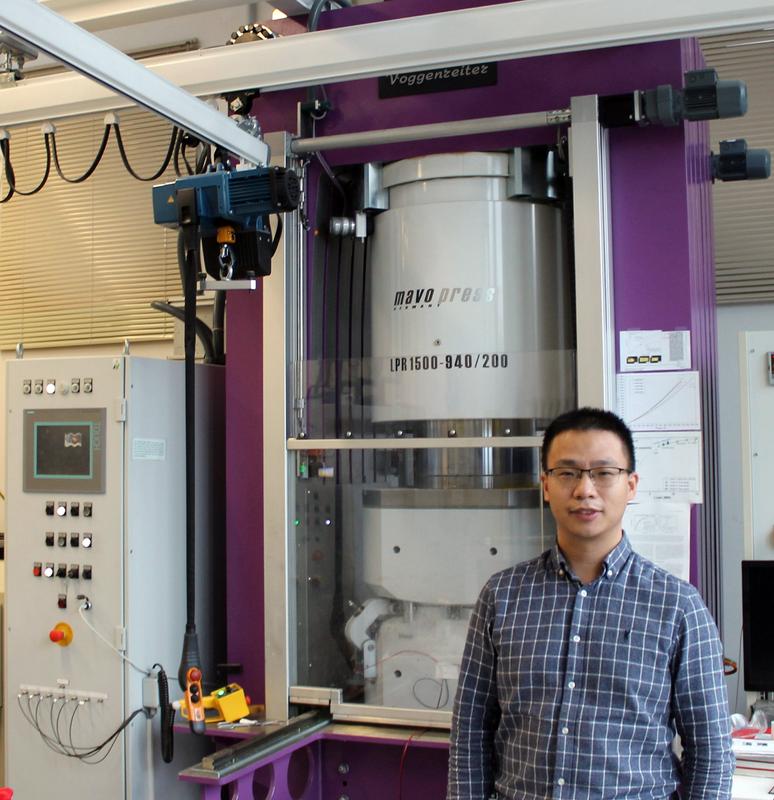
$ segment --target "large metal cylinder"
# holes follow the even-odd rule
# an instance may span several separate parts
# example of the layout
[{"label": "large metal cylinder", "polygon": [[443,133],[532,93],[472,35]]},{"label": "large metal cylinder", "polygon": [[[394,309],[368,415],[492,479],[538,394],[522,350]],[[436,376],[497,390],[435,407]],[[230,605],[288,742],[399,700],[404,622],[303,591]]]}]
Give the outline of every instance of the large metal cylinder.
[{"label": "large metal cylinder", "polygon": [[464,153],[407,159],[384,167],[384,186],[389,189],[389,209],[376,217],[372,245],[372,354],[373,420],[378,423],[450,420],[545,420],[573,405],[575,391],[570,296],[560,210],[552,204],[509,198],[509,156],[501,153]]}]

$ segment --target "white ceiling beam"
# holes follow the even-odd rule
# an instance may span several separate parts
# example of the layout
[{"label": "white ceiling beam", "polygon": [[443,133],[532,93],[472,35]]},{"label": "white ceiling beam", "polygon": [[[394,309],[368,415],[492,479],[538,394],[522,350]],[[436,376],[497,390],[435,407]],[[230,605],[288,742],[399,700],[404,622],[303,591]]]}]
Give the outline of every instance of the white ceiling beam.
[{"label": "white ceiling beam", "polygon": [[191,14],[233,7],[241,4],[232,0],[157,0],[89,0],[38,0],[41,4],[89,31],[98,31],[172,18],[179,18]]},{"label": "white ceiling beam", "polygon": [[[207,95],[247,87],[273,90],[387,74],[392,72],[490,60],[525,57],[729,31],[750,30],[774,24],[774,3],[770,0],[706,0],[677,3],[672,0],[651,0],[647,3],[623,3],[618,0],[523,0],[515,2],[375,23],[174,55],[148,64],[149,70],[194,94]],[[110,92],[74,75],[30,81],[4,92],[0,106],[0,126],[130,105],[127,101],[116,99]],[[0,5],[0,28],[11,7],[27,0],[4,0]]]},{"label": "white ceiling beam", "polygon": [[[0,27],[88,77],[88,90],[93,92],[96,84],[100,84],[113,100],[115,91],[128,100],[152,111],[205,140],[224,147],[247,161],[262,165],[268,162],[268,148],[263,141],[238,128],[235,121],[178,86],[112,47],[100,39],[33,0],[4,0],[0,10]],[[15,87],[9,87],[3,97],[14,98]],[[0,125],[5,124],[5,116],[0,110]],[[56,113],[49,115],[46,107],[46,118],[56,118]],[[49,97],[49,104],[56,103],[56,97]],[[47,79],[40,78],[41,85]]]}]

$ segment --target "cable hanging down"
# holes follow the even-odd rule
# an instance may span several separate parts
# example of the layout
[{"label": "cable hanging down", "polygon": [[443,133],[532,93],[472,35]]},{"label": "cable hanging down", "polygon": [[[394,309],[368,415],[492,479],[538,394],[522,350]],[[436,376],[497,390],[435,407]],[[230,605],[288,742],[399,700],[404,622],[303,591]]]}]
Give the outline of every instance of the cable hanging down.
[{"label": "cable hanging down", "polygon": [[[0,154],[3,162],[2,175],[7,186],[4,193],[0,198],[0,204],[6,203],[15,195],[28,197],[36,194],[42,190],[50,177],[52,164],[59,178],[70,184],[79,184],[91,177],[103,159],[109,143],[111,129],[115,134],[115,138],[122,164],[129,174],[139,181],[147,182],[158,180],[173,162],[178,178],[181,174],[179,160],[181,155],[188,175],[194,172],[186,157],[186,148],[198,145],[198,140],[191,139],[180,127],[173,126],[165,155],[160,167],[150,176],[141,176],[129,161],[120,127],[119,119],[115,113],[109,113],[105,118],[105,124],[101,140],[93,160],[83,173],[75,177],[69,177],[62,167],[57,143],[56,130],[53,124],[45,123],[42,127],[46,161],[43,176],[33,189],[23,190],[18,187],[11,159],[10,133],[6,130],[0,128]],[[204,148],[197,160],[196,171],[204,171],[211,161],[208,148]]]}]

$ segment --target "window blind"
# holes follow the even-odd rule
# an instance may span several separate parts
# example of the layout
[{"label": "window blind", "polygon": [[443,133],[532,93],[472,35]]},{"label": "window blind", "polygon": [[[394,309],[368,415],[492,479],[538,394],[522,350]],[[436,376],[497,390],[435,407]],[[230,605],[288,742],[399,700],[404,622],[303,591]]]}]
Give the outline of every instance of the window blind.
[{"label": "window blind", "polygon": [[[0,349],[12,348],[21,340],[26,348],[62,346],[171,339],[175,333],[172,317],[149,308],[150,301],[181,295],[176,253],[176,233],[153,223],[151,183],[138,181],[128,174],[121,162],[113,131],[110,142],[95,173],[82,184],[68,184],[57,176],[52,163],[51,175],[40,193],[27,197],[16,195],[0,207]],[[122,111],[120,124],[128,159],[137,174],[151,176],[162,164],[171,134],[171,125],[146,111]],[[94,158],[104,132],[104,114],[56,122],[57,149],[63,173],[70,178],[81,175]],[[45,168],[45,148],[40,124],[11,129],[10,145],[16,187],[27,192],[39,183]],[[155,183],[175,179],[172,165]],[[4,196],[8,186],[0,164],[0,187]]]},{"label": "window blind", "polygon": [[[715,182],[713,189],[715,239],[716,297],[719,304],[751,302],[769,302],[774,300],[774,181],[770,179],[727,183]],[[712,121],[710,125],[714,152],[718,152],[718,142],[725,139],[745,138],[749,148],[764,148],[774,151],[774,30],[747,32],[701,39],[701,44],[708,65],[716,69],[721,79],[741,79],[747,83],[749,106],[748,114],[741,118]]]}]

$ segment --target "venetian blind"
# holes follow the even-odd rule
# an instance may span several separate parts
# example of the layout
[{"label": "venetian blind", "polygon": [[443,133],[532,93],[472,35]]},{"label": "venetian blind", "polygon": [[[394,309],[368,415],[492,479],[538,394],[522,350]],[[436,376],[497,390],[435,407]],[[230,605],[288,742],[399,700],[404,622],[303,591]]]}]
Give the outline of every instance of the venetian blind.
[{"label": "venetian blind", "polygon": [[[774,300],[774,179],[725,183],[715,182],[713,190],[715,237],[716,288],[717,302],[721,304]],[[713,151],[718,152],[718,142],[725,139],[744,138],[750,148],[766,148],[774,153],[774,31],[757,31],[702,39],[701,44],[708,65],[717,69],[720,78],[745,80],[748,88],[749,110],[744,118],[712,121],[711,128]]]},{"label": "venetian blind", "polygon": [[[10,349],[22,340],[25,348],[92,344],[173,338],[173,319],[149,307],[150,301],[181,295],[176,256],[176,233],[153,223],[151,183],[138,181],[129,175],[122,164],[112,131],[109,145],[95,173],[83,183],[72,185],[60,179],[52,164],[50,179],[38,194],[28,197],[16,195],[0,207],[0,349]],[[170,124],[147,112],[137,110],[121,112],[121,129],[128,159],[140,176],[153,175],[163,162],[171,133]],[[104,114],[56,122],[57,149],[63,173],[70,178],[81,176],[95,156],[104,130]],[[45,170],[45,148],[39,124],[11,130],[11,159],[17,187],[25,192],[37,185]],[[8,185],[0,162],[0,185],[4,196]],[[156,183],[175,179],[172,167]]]}]

